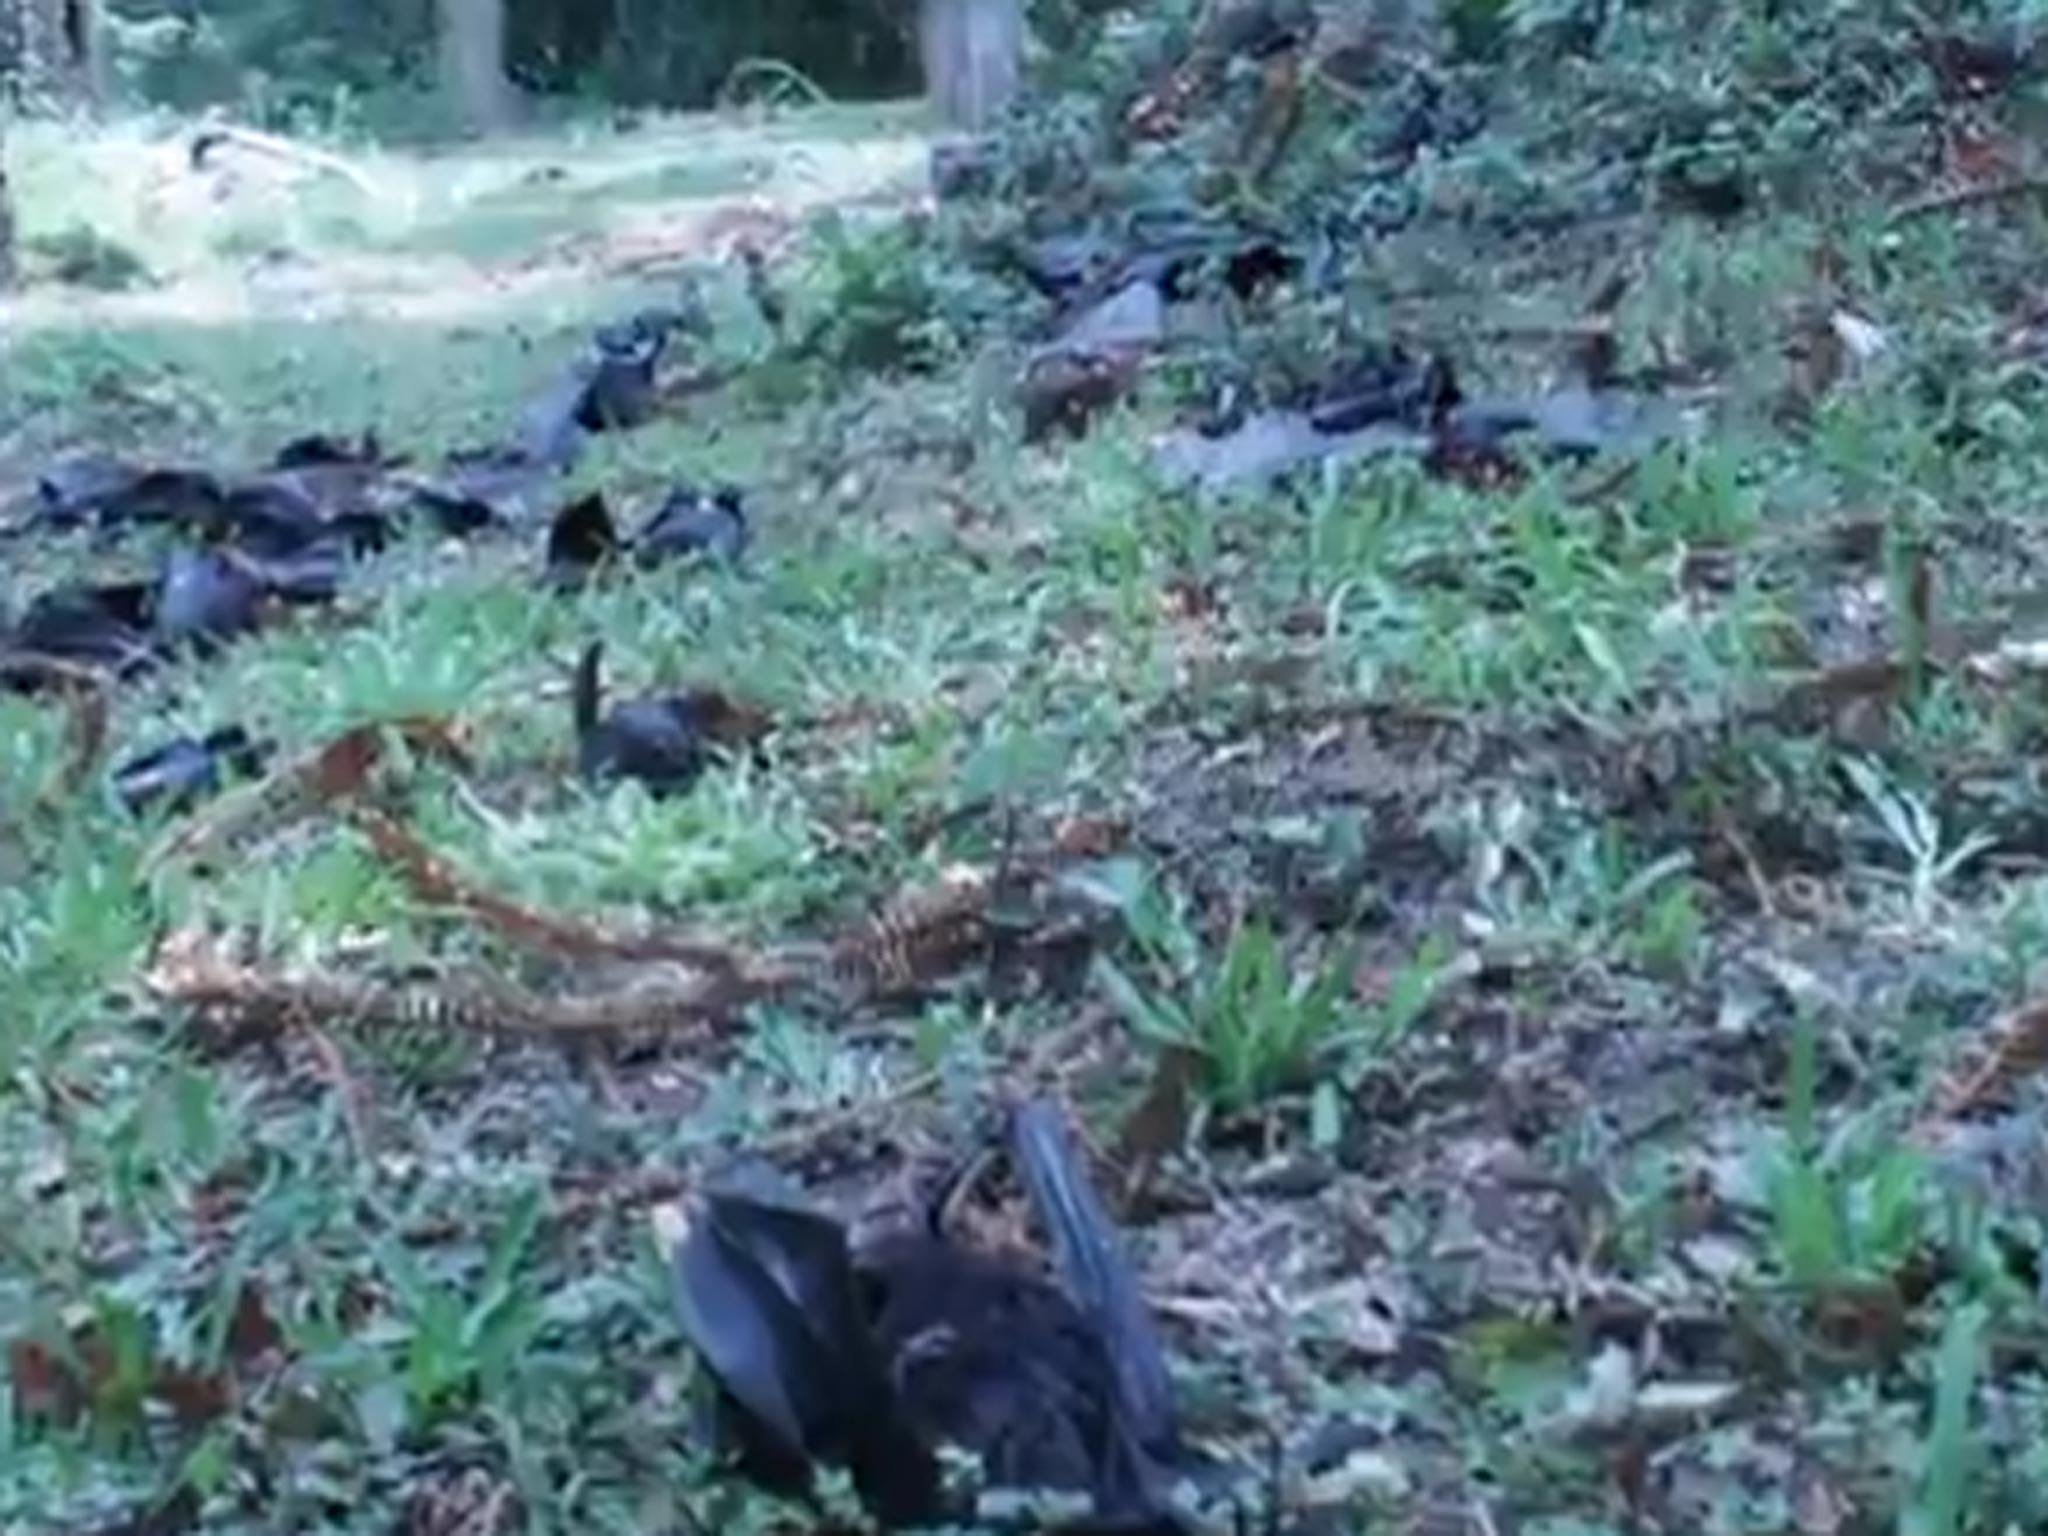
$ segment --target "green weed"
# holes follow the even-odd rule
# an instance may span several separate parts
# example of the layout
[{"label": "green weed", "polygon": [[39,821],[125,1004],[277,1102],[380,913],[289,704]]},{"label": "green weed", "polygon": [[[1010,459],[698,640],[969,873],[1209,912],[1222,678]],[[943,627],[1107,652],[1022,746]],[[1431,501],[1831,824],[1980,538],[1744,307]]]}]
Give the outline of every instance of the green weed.
[{"label": "green weed", "polygon": [[1214,1111],[1227,1117],[1257,1114],[1275,1102],[1350,1076],[1408,1029],[1427,1007],[1440,956],[1432,947],[1395,981],[1384,1004],[1370,1009],[1356,1001],[1352,957],[1341,946],[1306,964],[1290,953],[1272,927],[1256,918],[1238,920],[1218,947],[1205,944],[1185,903],[1127,872],[1121,875],[1121,908],[1136,957],[1130,970],[1103,956],[1094,965],[1097,983],[1129,1024],[1153,1044],[1192,1050],[1203,1063],[1203,1088]]},{"label": "green weed", "polygon": [[1874,1112],[1854,1116],[1824,1135],[1819,1120],[1817,1029],[1803,1014],[1791,1033],[1784,1130],[1761,1151],[1761,1182],[1770,1222],[1770,1255],[1783,1280],[1809,1296],[1866,1284],[1893,1285],[1907,1262],[1925,1246],[1931,1171],[1923,1154],[1899,1141],[1889,1116]]},{"label": "green weed", "polygon": [[1918,1494],[1900,1518],[1899,1536],[1960,1536],[1969,1527],[1970,1493],[1982,1458],[1973,1432],[1972,1403],[1985,1363],[1984,1335],[1988,1318],[1979,1306],[1961,1306],[1949,1314],[1934,1359],[1932,1412],[1923,1457]]}]

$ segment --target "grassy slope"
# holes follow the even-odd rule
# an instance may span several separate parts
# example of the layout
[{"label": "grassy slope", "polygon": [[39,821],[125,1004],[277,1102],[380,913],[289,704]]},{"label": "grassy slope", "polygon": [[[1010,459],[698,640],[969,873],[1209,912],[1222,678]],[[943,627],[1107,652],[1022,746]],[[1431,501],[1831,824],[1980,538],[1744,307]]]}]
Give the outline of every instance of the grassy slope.
[{"label": "grassy slope", "polygon": [[[1943,1536],[1938,1480],[1922,1476],[1937,1340],[1966,1301],[1991,1304],[2012,1365],[1969,1411],[2012,1454],[1978,1467],[1968,1507],[2037,1520],[2048,1495],[2024,1263],[2035,1230],[2011,1162],[1950,1164],[1901,1140],[1942,1069],[2026,985],[2048,939],[2032,782],[2042,720],[2034,689],[1938,677],[1895,714],[1853,706],[1704,727],[1798,668],[1896,644],[1907,539],[1933,541],[1943,617],[2002,619],[2027,595],[2041,427],[2000,373],[1983,269],[2018,270],[2024,232],[1971,245],[1942,221],[1849,237],[1848,270],[1896,342],[1891,361],[1830,399],[1797,445],[1749,412],[1588,505],[1566,478],[1480,494],[1381,470],[1218,508],[1162,495],[1146,473],[1143,411],[1057,452],[1026,451],[985,414],[980,370],[785,404],[756,382],[604,447],[578,475],[631,503],[683,475],[756,487],[763,555],[752,578],[661,577],[564,601],[535,592],[533,548],[414,546],[382,562],[349,599],[352,624],[277,632],[121,696],[114,750],[238,718],[298,748],[369,717],[455,711],[481,748],[469,780],[423,766],[401,801],[423,835],[495,887],[550,907],[775,938],[823,932],[952,861],[993,862],[1011,809],[1033,847],[1097,827],[1194,901],[1192,979],[1134,985],[1203,1019],[1217,1125],[1140,1242],[1174,1323],[1195,1422],[1221,1440],[1351,1412],[1375,1431],[1353,1470],[1361,1520],[1494,1519],[1499,1529],[1622,1530],[1632,1501],[1682,1530],[1885,1530],[1911,1505]],[[0,912],[9,1018],[0,1029],[0,1314],[10,1335],[121,1340],[132,1362],[70,1430],[0,1418],[0,1526],[86,1530],[184,1480],[207,1498],[207,1530],[457,1531],[499,1497],[539,1529],[652,1532],[777,1518],[700,1487],[683,1429],[686,1368],[646,1229],[647,1209],[725,1137],[860,1157],[905,1116],[942,1134],[995,1082],[1062,1085],[1106,1138],[1142,1088],[1147,1055],[1096,990],[994,1003],[972,984],[905,1017],[760,1010],[730,1045],[592,1063],[434,1035],[336,1031],[346,1079],[305,1040],[225,1052],[135,998],[153,938],[198,920],[246,932],[267,962],[422,968],[531,962],[414,900],[348,831],[301,827],[202,877],[144,867],[156,830],[123,824],[92,791],[51,806],[64,723],[50,708],[0,699]],[[739,133],[710,125],[369,169],[388,194],[259,187],[222,210],[175,202],[146,225],[150,151],[140,134],[16,143],[29,236],[83,219],[147,251],[167,286],[110,300],[31,297],[8,340],[4,469],[18,483],[49,450],[91,442],[252,459],[298,430],[367,428],[426,453],[488,433],[571,352],[588,321],[661,291],[602,259],[735,193],[789,203],[870,192],[911,163],[892,119]],[[588,797],[567,783],[565,662],[589,635],[607,636],[625,683],[713,682],[765,703],[785,725],[768,766],[724,772],[683,803]],[[1813,233],[1782,222],[1646,232],[1627,345],[1719,343],[1756,401]],[[1338,1023],[1373,1043],[1313,1052],[1317,1016],[1230,980],[1230,912],[1270,916],[1303,974],[1352,936]],[[1657,1336],[1656,1381],[1742,1389],[1695,1416],[1637,1405],[1568,1433],[1604,1341]],[[134,1391],[164,1361],[211,1378],[225,1357],[243,1392],[232,1411],[177,1414]],[[42,546],[9,565],[8,605],[88,551]],[[721,277],[726,360],[764,344]],[[1963,451],[1934,440],[1957,413],[1979,432]],[[973,442],[972,468],[906,444]],[[1436,985],[1420,1016],[1399,995],[1422,974]]]}]

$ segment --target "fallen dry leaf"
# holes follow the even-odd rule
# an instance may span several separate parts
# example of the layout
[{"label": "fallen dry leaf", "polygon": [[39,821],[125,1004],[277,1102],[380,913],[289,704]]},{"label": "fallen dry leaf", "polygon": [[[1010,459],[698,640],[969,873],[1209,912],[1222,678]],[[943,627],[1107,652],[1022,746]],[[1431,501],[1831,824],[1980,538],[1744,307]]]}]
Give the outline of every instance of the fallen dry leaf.
[{"label": "fallen dry leaf", "polygon": [[1823,1473],[1809,1470],[1800,1480],[1793,1502],[1793,1519],[1800,1536],[1842,1536],[1855,1506]]},{"label": "fallen dry leaf", "polygon": [[261,779],[223,794],[203,813],[175,830],[147,856],[146,867],[153,869],[193,856],[255,826],[284,824],[311,811],[364,793],[389,753],[393,739],[417,754],[469,771],[473,765],[456,724],[442,717],[416,716],[356,726],[331,741],[277,767]]},{"label": "fallen dry leaf", "polygon": [[57,781],[58,792],[67,796],[76,794],[88,783],[103,758],[110,731],[110,692],[104,684],[66,691],[66,757]]},{"label": "fallen dry leaf", "polygon": [[1128,824],[1118,817],[1076,815],[1063,818],[1054,829],[1052,839],[1055,852],[1063,858],[1080,859],[1100,859],[1109,857],[1127,845],[1130,830]]},{"label": "fallen dry leaf", "polygon": [[990,936],[989,911],[995,885],[987,871],[961,864],[945,870],[935,884],[907,892],[839,939],[832,948],[831,973],[842,983],[852,983],[869,996],[884,997],[912,994],[950,975],[987,946]]},{"label": "fallen dry leaf", "polygon": [[74,1328],[61,1350],[35,1339],[17,1338],[8,1345],[8,1370],[13,1390],[13,1410],[22,1417],[70,1428],[99,1412],[132,1413],[149,1400],[163,1405],[188,1430],[216,1421],[232,1410],[237,1394],[234,1378],[226,1372],[199,1371],[157,1362],[141,1382],[125,1381],[114,1349],[98,1329],[88,1321]]},{"label": "fallen dry leaf", "polygon": [[1971,1061],[1945,1078],[1935,1092],[1927,1120],[1936,1122],[1952,1120],[2006,1100],[2021,1083],[2048,1069],[2048,1000],[2036,1000],[2003,1016],[1991,1029],[1984,1045]]},{"label": "fallen dry leaf", "polygon": [[1189,1048],[1174,1046],[1161,1050],[1146,1094],[1120,1130],[1117,1147],[1118,1157],[1127,1170],[1126,1202],[1141,1200],[1144,1188],[1160,1161],[1182,1149],[1187,1140],[1193,1107],[1194,1091],[1203,1062],[1199,1054]]}]

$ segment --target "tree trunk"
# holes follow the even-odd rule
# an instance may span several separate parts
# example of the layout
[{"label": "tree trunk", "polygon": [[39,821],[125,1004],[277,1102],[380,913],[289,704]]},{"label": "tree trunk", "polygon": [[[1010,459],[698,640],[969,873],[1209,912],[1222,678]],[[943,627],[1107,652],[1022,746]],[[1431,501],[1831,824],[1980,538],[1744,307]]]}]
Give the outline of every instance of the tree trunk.
[{"label": "tree trunk", "polygon": [[1020,86],[1025,38],[1024,0],[921,0],[920,41],[927,91],[935,107],[950,125],[972,132],[985,131],[1013,101]]},{"label": "tree trunk", "polygon": [[0,292],[11,290],[18,285],[19,272],[17,260],[13,202],[12,195],[6,172],[4,134],[4,119],[0,119]]},{"label": "tree trunk", "polygon": [[62,108],[96,104],[102,96],[103,35],[98,0],[6,0],[7,44],[21,98],[30,106]]},{"label": "tree trunk", "polygon": [[505,0],[439,0],[441,72],[443,87],[470,128],[489,134],[509,127],[513,116],[513,92],[504,70],[506,29]]}]

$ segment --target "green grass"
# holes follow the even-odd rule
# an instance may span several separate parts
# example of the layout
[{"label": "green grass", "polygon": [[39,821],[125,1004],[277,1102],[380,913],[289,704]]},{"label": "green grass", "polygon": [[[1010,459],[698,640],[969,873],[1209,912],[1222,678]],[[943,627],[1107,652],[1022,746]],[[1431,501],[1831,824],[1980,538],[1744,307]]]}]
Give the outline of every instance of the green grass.
[{"label": "green grass", "polygon": [[[128,823],[96,783],[64,798],[65,720],[52,705],[0,700],[0,1333],[16,1345],[0,1400],[0,1529],[84,1529],[182,1494],[212,1531],[409,1530],[474,1472],[537,1532],[787,1527],[703,1467],[647,1207],[734,1141],[871,1163],[880,1138],[959,1134],[999,1084],[1057,1079],[1106,1144],[1168,1050],[1195,1055],[1197,1102],[1165,1174],[1201,1197],[1154,1213],[1134,1236],[1159,1288],[1191,1304],[1175,1345],[1201,1433],[1241,1450],[1339,1412],[1378,1426],[1383,1475],[1359,1498],[1480,1499],[1524,1530],[1617,1530],[1627,1509],[1606,1448],[1558,1433],[1598,1354],[1588,1298],[1668,1315],[1659,1383],[1740,1382],[1731,1417],[1653,1425],[1670,1529],[1761,1529],[1819,1480],[1879,1527],[1960,1536],[2048,1509],[2040,1330],[2029,1296],[2043,1231],[2009,1162],[1909,1147],[1903,1133],[1988,1020],[2026,999],[2048,951],[2036,764],[2048,723],[2038,689],[1933,670],[1885,711],[1775,707],[1787,679],[1911,641],[1897,551],[1925,541],[1940,573],[1934,626],[1988,618],[2028,633],[2042,437],[2035,379],[1994,355],[1991,292],[2043,232],[2032,212],[1972,243],[1939,220],[1843,239],[1845,266],[1897,344],[1887,368],[1823,401],[1800,436],[1774,423],[1781,301],[1810,268],[1804,219],[1645,231],[1624,347],[1721,356],[1716,414],[1597,496],[1566,471],[1484,493],[1368,465],[1280,494],[1203,501],[1162,487],[1147,452],[1169,402],[1149,394],[1080,444],[1022,448],[976,335],[989,293],[911,240],[862,232],[791,268],[798,316],[933,304],[935,373],[868,376],[772,358],[731,272],[707,270],[722,328],[707,360],[755,371],[591,455],[574,478],[638,512],[675,479],[734,479],[753,491],[760,555],[743,573],[660,571],[561,599],[539,593],[536,538],[407,543],[362,573],[341,626],[286,626],[122,691],[111,724],[114,755],[237,719],[301,752],[365,720],[453,714],[476,747],[471,771],[414,763],[381,793],[456,868],[517,902],[620,926],[668,923],[768,946],[825,939],[951,864],[1023,860],[1044,900],[1104,918],[1093,972],[999,990],[972,968],[908,1005],[839,1010],[802,997],[751,1010],[723,1039],[587,1061],[580,1053],[334,1023],[328,1041],[226,1042],[140,990],[157,939],[194,924],[240,935],[260,964],[408,978],[485,965],[539,989],[599,981],[424,903],[331,815],[265,834],[204,867],[145,865],[167,828]],[[301,430],[362,431],[424,457],[501,432],[598,319],[663,296],[672,281],[571,261],[509,290],[476,281],[591,230],[617,240],[741,196],[793,211],[897,184],[915,123],[889,110],[532,142],[435,158],[363,153],[389,204],[319,183],[149,225],[141,199],[163,124],[9,138],[30,233],[81,226],[145,254],[159,287],[93,301],[31,291],[0,388],[9,490],[48,454],[91,445],[243,464]],[[617,689],[718,686],[773,715],[767,750],[668,804],[575,783],[566,681],[587,640],[605,639]],[[23,546],[0,609],[62,574],[142,556],[78,543]],[[240,287],[250,252],[279,247],[308,262],[307,292]],[[33,1363],[84,1345],[84,1402],[54,1401]],[[1391,1371],[1379,1337],[1450,1341],[1443,1370]],[[1056,851],[1087,822],[1120,829],[1109,850]],[[865,323],[819,334],[842,365],[867,345]],[[1881,521],[1877,552],[1842,554],[1837,529]],[[1451,292],[1443,324],[1460,336],[1484,306]],[[1281,1187],[1299,1159],[1323,1169],[1310,1199]]]}]

